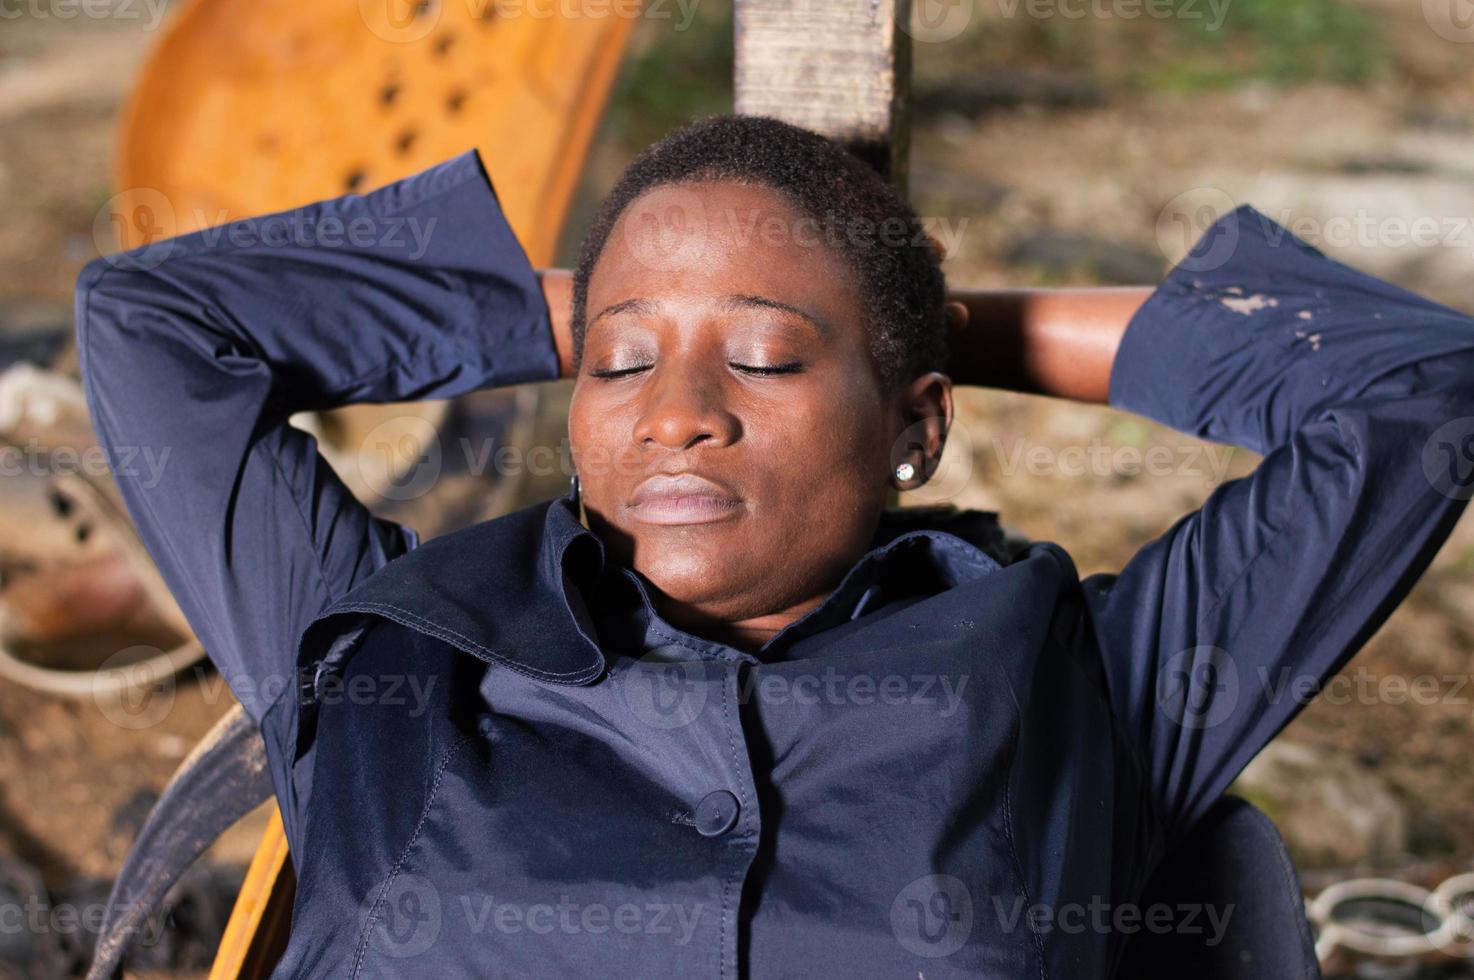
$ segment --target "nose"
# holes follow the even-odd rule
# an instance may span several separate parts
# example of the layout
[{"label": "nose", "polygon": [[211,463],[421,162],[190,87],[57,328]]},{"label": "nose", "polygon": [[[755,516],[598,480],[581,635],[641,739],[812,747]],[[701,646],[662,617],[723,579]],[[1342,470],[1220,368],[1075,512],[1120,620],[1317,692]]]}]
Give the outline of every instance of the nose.
[{"label": "nose", "polygon": [[658,368],[646,387],[640,417],[634,429],[634,439],[641,448],[663,448],[680,451],[701,445],[713,448],[731,444],[740,433],[740,424],[727,405],[721,380],[668,363]]}]

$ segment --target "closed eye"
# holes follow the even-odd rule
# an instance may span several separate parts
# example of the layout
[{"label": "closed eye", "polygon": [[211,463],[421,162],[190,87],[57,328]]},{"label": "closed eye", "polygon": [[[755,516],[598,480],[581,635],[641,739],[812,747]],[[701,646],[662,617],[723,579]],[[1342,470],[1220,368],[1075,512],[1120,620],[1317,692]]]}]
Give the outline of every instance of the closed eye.
[{"label": "closed eye", "polygon": [[[729,366],[738,371],[755,376],[767,376],[796,373],[802,370],[802,362],[792,362],[773,366],[747,365],[730,361]],[[629,376],[648,369],[652,366],[647,364],[617,369],[594,369],[589,372],[591,376],[603,379],[611,379]]]},{"label": "closed eye", "polygon": [[745,365],[737,363],[729,363],[731,367],[744,373],[763,376],[796,373],[802,370],[802,362],[791,362],[785,364],[766,366]]},{"label": "closed eye", "polygon": [[599,378],[618,378],[634,374],[641,371],[647,370],[652,366],[647,364],[645,365],[638,365],[626,368],[614,369],[594,369],[590,370],[590,375]]}]

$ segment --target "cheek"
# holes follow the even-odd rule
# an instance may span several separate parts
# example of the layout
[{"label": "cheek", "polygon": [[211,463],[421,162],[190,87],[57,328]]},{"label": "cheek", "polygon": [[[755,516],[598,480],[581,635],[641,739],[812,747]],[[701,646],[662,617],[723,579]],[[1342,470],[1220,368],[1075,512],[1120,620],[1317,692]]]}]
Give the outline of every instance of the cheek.
[{"label": "cheek", "polygon": [[874,474],[885,460],[885,439],[868,418],[861,418],[851,414],[829,414],[824,416],[810,416],[801,430],[783,438],[781,452],[791,461],[816,477],[829,477],[824,482],[839,480],[852,481],[861,474]]},{"label": "cheek", "polygon": [[620,452],[628,457],[631,451],[630,423],[616,403],[599,393],[580,393],[576,391],[569,407],[568,433],[570,450],[580,481],[581,492],[590,500],[600,499],[607,490],[612,490],[619,478],[618,464]]},{"label": "cheek", "polygon": [[884,503],[890,446],[885,417],[873,400],[840,397],[827,399],[800,409],[790,406],[780,414],[779,423],[769,428],[769,438],[754,441],[760,452],[770,500],[780,502],[785,515],[810,528],[834,524],[847,527],[865,520],[873,509]]},{"label": "cheek", "polygon": [[889,433],[887,417],[878,397],[862,389],[841,387],[819,402],[810,406],[797,427],[814,452],[851,471],[874,472],[878,466],[883,473],[889,449]]}]

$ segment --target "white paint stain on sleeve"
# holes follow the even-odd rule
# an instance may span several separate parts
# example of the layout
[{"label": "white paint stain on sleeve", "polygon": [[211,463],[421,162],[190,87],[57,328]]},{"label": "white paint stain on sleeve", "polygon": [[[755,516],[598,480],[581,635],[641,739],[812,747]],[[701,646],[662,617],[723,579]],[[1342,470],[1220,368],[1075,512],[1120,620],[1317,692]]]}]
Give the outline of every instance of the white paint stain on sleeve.
[{"label": "white paint stain on sleeve", "polygon": [[1295,333],[1296,337],[1305,340],[1310,346],[1313,352],[1320,349],[1322,334],[1318,333],[1308,333],[1304,331],[1298,330]]},{"label": "white paint stain on sleeve", "polygon": [[[1279,306],[1279,300],[1259,294],[1254,294],[1238,298],[1222,297],[1219,302],[1230,311],[1247,316],[1264,309]],[[1225,292],[1233,292],[1232,288]]]}]

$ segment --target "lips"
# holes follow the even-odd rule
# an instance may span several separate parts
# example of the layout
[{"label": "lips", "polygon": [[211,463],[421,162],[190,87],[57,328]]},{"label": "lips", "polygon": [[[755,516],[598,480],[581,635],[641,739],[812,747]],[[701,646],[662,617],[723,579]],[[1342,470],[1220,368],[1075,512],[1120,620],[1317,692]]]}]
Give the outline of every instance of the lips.
[{"label": "lips", "polygon": [[648,524],[663,525],[686,525],[710,523],[730,519],[738,515],[742,508],[742,499],[717,483],[692,473],[651,475],[638,485],[628,507],[634,519]]}]

